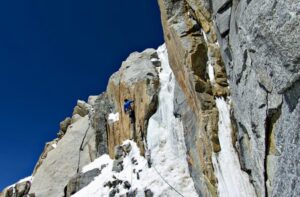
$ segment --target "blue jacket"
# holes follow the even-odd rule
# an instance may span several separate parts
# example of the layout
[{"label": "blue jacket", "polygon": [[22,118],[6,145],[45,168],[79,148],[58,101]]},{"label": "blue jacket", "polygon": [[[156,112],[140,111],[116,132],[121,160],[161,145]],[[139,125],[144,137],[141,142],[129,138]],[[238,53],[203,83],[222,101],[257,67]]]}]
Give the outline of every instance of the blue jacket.
[{"label": "blue jacket", "polygon": [[133,103],[133,101],[132,100],[128,100],[128,101],[124,103],[124,111],[126,112],[130,110],[131,108],[131,103]]}]

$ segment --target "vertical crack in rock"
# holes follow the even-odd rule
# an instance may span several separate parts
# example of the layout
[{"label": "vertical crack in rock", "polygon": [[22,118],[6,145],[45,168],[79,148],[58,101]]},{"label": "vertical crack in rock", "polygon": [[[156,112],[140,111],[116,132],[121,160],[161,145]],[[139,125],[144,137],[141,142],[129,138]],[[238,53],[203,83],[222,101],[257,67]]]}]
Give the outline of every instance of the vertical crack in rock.
[{"label": "vertical crack in rock", "polygon": [[265,138],[265,158],[264,163],[265,189],[265,196],[270,196],[269,191],[270,193],[270,188],[272,183],[272,179],[270,181],[271,175],[269,175],[269,162],[268,157],[273,155],[277,155],[278,154],[276,150],[276,142],[275,135],[276,125],[281,115],[281,113],[282,103],[278,108],[274,109],[268,109],[267,112],[267,116],[265,122],[265,133],[266,131]]}]

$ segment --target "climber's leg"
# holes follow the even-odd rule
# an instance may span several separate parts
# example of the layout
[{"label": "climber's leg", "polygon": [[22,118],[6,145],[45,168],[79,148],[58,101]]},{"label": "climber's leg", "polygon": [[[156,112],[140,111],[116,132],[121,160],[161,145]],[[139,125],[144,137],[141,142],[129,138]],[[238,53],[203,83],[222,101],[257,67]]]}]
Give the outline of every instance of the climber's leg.
[{"label": "climber's leg", "polygon": [[135,123],[135,114],[133,110],[131,110],[129,115],[130,119],[131,126],[129,127],[131,127],[130,130],[131,130],[130,139],[135,141],[136,140],[136,136]]}]

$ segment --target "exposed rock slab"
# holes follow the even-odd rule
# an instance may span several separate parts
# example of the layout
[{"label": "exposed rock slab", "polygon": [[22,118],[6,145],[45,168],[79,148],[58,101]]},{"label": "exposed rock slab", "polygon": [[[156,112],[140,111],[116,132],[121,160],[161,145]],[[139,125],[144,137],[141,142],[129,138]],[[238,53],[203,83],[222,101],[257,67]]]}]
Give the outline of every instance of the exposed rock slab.
[{"label": "exposed rock slab", "polygon": [[94,169],[87,172],[83,173],[81,173],[76,175],[72,178],[71,179],[66,187],[65,197],[69,197],[74,194],[78,191],[86,186],[93,181],[95,177],[99,175],[102,172],[98,169]]},{"label": "exposed rock slab", "polygon": [[[64,196],[64,188],[68,183],[69,179],[70,179],[76,174],[78,169],[94,160],[96,156],[95,134],[95,130],[91,127],[89,127],[89,120],[88,115],[84,117],[79,119],[78,121],[71,125],[65,135],[57,144],[56,148],[47,153],[47,157],[43,159],[42,163],[35,173],[31,188],[29,193],[34,193],[38,196]],[[82,151],[79,151],[87,128],[89,128],[82,146]]]}]

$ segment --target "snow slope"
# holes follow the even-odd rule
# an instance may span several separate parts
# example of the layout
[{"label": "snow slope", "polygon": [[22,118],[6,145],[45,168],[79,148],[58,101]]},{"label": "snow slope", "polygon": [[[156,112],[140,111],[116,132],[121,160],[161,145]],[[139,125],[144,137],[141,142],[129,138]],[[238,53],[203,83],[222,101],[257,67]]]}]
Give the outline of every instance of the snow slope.
[{"label": "snow slope", "polygon": [[[148,153],[151,153],[152,167],[148,167],[146,159],[140,155],[140,151],[135,143],[129,140],[124,142],[124,144],[130,143],[132,147],[131,151],[123,160],[124,169],[120,173],[112,172],[113,162],[108,155],[104,155],[97,159],[92,163],[83,168],[83,172],[97,168],[101,169],[101,174],[97,177],[87,186],[75,194],[74,197],[99,196],[108,196],[112,188],[103,186],[109,181],[120,180],[123,182],[127,181],[131,184],[131,189],[125,189],[123,184],[116,186],[120,192],[116,195],[119,196],[131,191],[137,190],[137,196],[145,196],[144,191],[150,189],[154,194],[154,196],[190,196],[188,197],[198,196],[195,190],[193,182],[189,174],[186,158],[186,149],[184,139],[182,124],[179,119],[176,119],[173,114],[173,103],[175,79],[168,62],[168,57],[166,48],[163,44],[157,51],[162,65],[162,72],[159,74],[161,87],[159,95],[159,105],[156,113],[151,117],[149,121],[147,141],[148,145]],[[133,158],[136,160],[136,164],[131,163]]]}]

